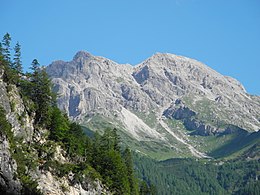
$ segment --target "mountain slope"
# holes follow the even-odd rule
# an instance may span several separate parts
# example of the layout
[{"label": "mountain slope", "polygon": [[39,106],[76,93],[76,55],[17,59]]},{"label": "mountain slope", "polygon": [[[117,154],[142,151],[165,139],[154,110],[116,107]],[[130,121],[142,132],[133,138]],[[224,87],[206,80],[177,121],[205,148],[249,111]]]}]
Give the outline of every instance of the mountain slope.
[{"label": "mountain slope", "polygon": [[[72,119],[80,121],[83,126],[95,128],[102,123],[104,127],[108,125],[114,126],[121,130],[123,142],[140,152],[147,154],[158,159],[165,159],[173,157],[185,157],[189,156],[206,157],[233,139],[232,135],[238,132],[245,132],[245,135],[260,129],[260,97],[247,94],[242,85],[234,79],[220,74],[200,62],[184,57],[168,54],[157,53],[140,64],[136,66],[118,64],[106,58],[94,56],[86,52],[82,51],[76,54],[71,62],[58,61],[54,62],[47,67],[47,72],[51,76],[55,91],[59,93],[58,106],[69,114]],[[206,145],[213,143],[209,151]]]},{"label": "mountain slope", "polygon": [[[5,70],[1,67],[0,70],[0,155],[0,194],[76,194],[111,194],[106,186],[98,178],[92,176],[98,173],[84,161],[79,159],[75,151],[73,151],[73,155],[69,154],[65,146],[66,141],[62,143],[54,140],[50,138],[51,131],[54,132],[54,129],[50,130],[36,123],[36,118],[35,105],[30,98],[24,95],[21,86],[17,87],[16,85],[5,82],[6,76]],[[60,117],[58,122],[70,124],[67,121],[62,121]],[[79,144],[84,144],[78,137]],[[3,62],[0,55],[0,65]],[[58,132],[61,128],[56,126]],[[72,134],[67,140],[73,138]],[[79,161],[81,161],[81,166],[79,169]],[[52,121],[57,121],[57,119],[52,119]],[[22,80],[19,80],[21,85]],[[73,145],[70,149],[73,150]],[[86,170],[81,171],[82,168]]]}]

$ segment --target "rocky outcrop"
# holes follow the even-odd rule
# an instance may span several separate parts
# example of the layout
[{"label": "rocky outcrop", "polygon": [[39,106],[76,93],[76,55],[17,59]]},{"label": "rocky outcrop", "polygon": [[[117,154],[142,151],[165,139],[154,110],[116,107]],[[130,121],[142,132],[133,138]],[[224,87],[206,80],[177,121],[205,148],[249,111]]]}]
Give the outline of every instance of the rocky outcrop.
[{"label": "rocky outcrop", "polygon": [[39,185],[38,187],[43,194],[47,194],[58,195],[62,194],[69,195],[73,194],[74,195],[86,195],[107,194],[111,194],[107,188],[99,181],[93,181],[92,179],[85,177],[83,181],[80,183],[75,181],[75,178],[73,173],[69,173],[68,176],[64,177],[58,178],[53,174],[49,171],[41,171],[37,176],[37,180]]},{"label": "rocky outcrop", "polygon": [[199,135],[204,136],[220,134],[225,133],[223,132],[228,133],[229,131],[224,130],[226,129],[220,129],[208,124],[206,124],[202,122],[195,119],[188,118],[184,119],[184,124],[186,128],[187,129],[193,131],[191,134],[194,135]]},{"label": "rocky outcrop", "polygon": [[196,113],[188,108],[189,107],[182,106],[177,108],[175,107],[171,107],[164,111],[163,115],[169,118],[173,118],[179,120],[185,119],[187,118],[191,118],[191,117],[196,115]]},{"label": "rocky outcrop", "polygon": [[56,61],[47,67],[48,74],[53,78],[54,88],[59,95],[58,102],[59,107],[67,112],[71,118],[82,119],[87,114],[95,112],[107,116],[113,115],[114,111],[118,111],[121,109],[122,105],[127,108],[139,111],[147,111],[151,108],[156,108],[155,104],[144,91],[140,89],[139,85],[131,74],[133,69],[130,65],[126,65],[122,66],[112,61],[105,58],[93,56],[86,52],[81,51],[75,55],[71,62]]},{"label": "rocky outcrop", "polygon": [[[42,154],[42,152],[38,150],[36,146],[40,146],[48,143],[47,136],[48,133],[46,129],[36,128],[34,126],[34,112],[29,115],[27,109],[17,87],[11,84],[7,85],[2,79],[3,71],[0,67],[0,102],[1,111],[0,138],[0,194],[27,194],[27,188],[25,182],[36,182],[38,191],[39,189],[42,194],[72,194],[76,195],[83,194],[87,195],[102,194],[110,194],[109,190],[98,180],[93,181],[88,175],[82,176],[83,178],[82,182],[76,181],[73,174],[68,175],[61,178],[53,172],[46,170],[42,168],[44,161],[39,158]],[[69,158],[59,145],[54,145],[54,151],[53,156],[54,160],[62,164],[71,162]],[[26,177],[24,173],[25,181],[20,180],[21,169],[26,170]],[[24,165],[23,157],[24,158],[31,162],[29,166]],[[8,127],[4,126],[8,123]]]},{"label": "rocky outcrop", "polygon": [[163,115],[168,118],[173,119],[179,120],[183,121],[183,123],[186,129],[192,131],[191,135],[198,135],[203,136],[214,135],[225,134],[229,134],[240,131],[246,131],[234,125],[229,125],[227,124],[222,127],[216,126],[212,124],[207,124],[207,122],[199,120],[196,112],[195,112],[188,107],[184,105],[183,101],[181,99],[177,99],[174,104],[173,104],[167,109],[163,112]]},{"label": "rocky outcrop", "polygon": [[180,99],[177,99],[174,104],[164,111],[163,115],[168,118],[172,119],[181,120],[183,121],[183,123],[187,130],[193,131],[192,134],[193,135],[200,135],[204,136],[208,135],[212,135],[216,133],[220,133],[222,132],[218,129],[210,125],[204,123],[196,119],[196,113],[189,108],[184,105]]},{"label": "rocky outcrop", "polygon": [[140,84],[145,84],[143,83],[149,79],[149,70],[148,66],[145,66],[137,72],[135,72],[132,74],[136,81]]},{"label": "rocky outcrop", "polygon": [[0,134],[0,193],[3,194],[7,193],[8,194],[20,194],[22,189],[22,185],[17,177],[16,178],[17,166],[16,161],[12,158],[9,150],[10,148],[9,143],[6,136],[1,131]]},{"label": "rocky outcrop", "polygon": [[[17,172],[17,165],[13,158],[12,157],[10,151],[10,145],[6,135],[5,135],[3,127],[0,124],[0,191],[1,193],[14,194],[18,194],[21,192],[22,186],[19,180],[16,176]],[[2,69],[0,67],[0,104],[2,108],[6,113],[10,113],[11,112],[11,108],[9,99],[8,95],[6,91],[6,85],[3,81],[2,78],[4,73]],[[13,118],[9,116],[9,120],[13,121]]]}]

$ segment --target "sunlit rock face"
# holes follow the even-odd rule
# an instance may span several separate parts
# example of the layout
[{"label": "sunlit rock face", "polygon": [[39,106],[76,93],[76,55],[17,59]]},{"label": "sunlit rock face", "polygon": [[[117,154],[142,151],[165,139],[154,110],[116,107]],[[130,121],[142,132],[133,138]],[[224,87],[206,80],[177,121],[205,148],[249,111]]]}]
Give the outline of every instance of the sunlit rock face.
[{"label": "sunlit rock face", "polygon": [[[180,140],[171,134],[177,130],[175,129],[166,130],[165,124],[160,124],[168,119],[181,121],[187,130],[191,130],[193,135],[199,135],[203,136],[230,133],[236,131],[245,130],[251,132],[260,130],[260,97],[251,95],[247,93],[242,85],[236,80],[230,77],[224,76],[200,62],[193,59],[166,53],[157,53],[139,64],[134,66],[127,64],[119,64],[103,57],[94,56],[84,51],[79,51],[70,62],[56,61],[47,66],[47,71],[51,78],[54,84],[54,89],[59,95],[57,100],[59,108],[67,112],[70,118],[84,124],[88,123],[96,115],[102,116],[115,126],[119,127],[129,136],[140,141],[149,141],[161,142],[167,145],[171,144],[170,138]],[[153,125],[149,124],[144,118],[150,116],[154,116]]]},{"label": "sunlit rock face", "polygon": [[172,108],[178,112],[177,105],[173,103],[179,98],[182,102],[183,106],[192,110],[198,114],[200,113],[199,108],[196,108],[196,103],[203,100],[208,101],[214,108],[218,107],[230,114],[223,116],[218,116],[219,113],[214,111],[213,116],[229,123],[248,130],[259,130],[260,126],[259,118],[260,112],[260,97],[247,94],[243,86],[236,80],[230,77],[224,76],[198,61],[184,57],[171,54],[165,54],[157,53],[143,62],[135,66],[127,64],[118,64],[106,58],[94,56],[84,51],[80,51],[74,56],[73,60],[69,62],[59,61],[54,62],[47,67],[47,72],[51,77],[55,86],[54,89],[59,93],[58,103],[59,107],[67,112],[71,118],[81,118],[87,114],[94,112],[98,112],[107,116],[111,115],[115,112],[120,112],[123,106],[131,111],[145,112],[153,110],[156,112],[162,109],[166,110]]}]

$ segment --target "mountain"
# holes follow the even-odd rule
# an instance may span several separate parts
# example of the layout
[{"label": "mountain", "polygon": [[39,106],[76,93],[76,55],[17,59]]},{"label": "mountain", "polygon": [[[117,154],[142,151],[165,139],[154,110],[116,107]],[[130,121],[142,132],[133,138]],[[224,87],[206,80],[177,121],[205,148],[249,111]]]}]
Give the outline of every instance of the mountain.
[{"label": "mountain", "polygon": [[[0,47],[0,194],[149,194],[153,195],[158,194],[259,194],[259,158],[260,154],[259,111],[259,97],[247,94],[241,84],[233,79],[222,76],[201,63],[190,59],[169,54],[156,54],[137,66],[121,65],[102,57],[97,57],[85,52],[78,52],[71,62],[56,61],[46,68],[52,79],[52,83],[45,69],[34,59],[31,66],[32,72],[27,74],[22,71],[20,45],[16,44],[14,55],[10,53],[10,36],[7,32]],[[79,121],[81,125],[69,120],[68,115],[72,120]],[[58,108],[56,102],[62,111]]]},{"label": "mountain", "polygon": [[59,108],[67,112],[70,118],[81,123],[87,133],[89,129],[101,131],[107,127],[117,127],[120,131],[122,142],[138,152],[143,153],[153,158],[161,160],[178,157],[215,158],[240,155],[254,146],[259,142],[260,116],[260,97],[248,94],[238,81],[230,77],[224,76],[198,61],[177,55],[157,53],[143,62],[135,66],[127,64],[119,64],[103,57],[94,56],[87,52],[79,51],[70,62],[56,61],[46,67],[47,72],[52,79],[55,91],[59,94],[57,102]]},{"label": "mountain", "polygon": [[[36,117],[35,104],[29,97],[24,95],[24,90],[21,83],[26,80],[20,80],[19,87],[6,81],[7,76],[10,72],[6,73],[6,68],[0,55],[0,121],[0,194],[14,195],[19,194],[75,194],[73,195],[82,194],[90,195],[97,194],[112,194],[106,185],[101,180],[101,176],[99,176],[97,171],[88,164],[74,150],[72,156],[66,148],[67,143],[58,141],[50,138],[51,133],[54,129],[51,130],[43,126],[36,123]],[[63,123],[63,134],[64,132],[64,124],[69,125],[68,121],[60,119],[56,109],[55,117],[58,117],[59,123]],[[77,138],[78,143],[77,148],[83,145],[84,139]],[[74,137],[71,133],[70,138],[67,133],[67,140]],[[56,130],[60,132],[60,127],[56,125]],[[57,124],[57,118],[52,120]],[[70,151],[75,146],[71,145]],[[85,151],[89,150],[86,147]]]},{"label": "mountain", "polygon": [[[13,67],[11,61],[7,61],[5,53],[0,55],[0,194],[153,194],[257,194],[259,190],[259,158],[260,132],[255,130],[258,124],[253,119],[257,117],[259,97],[246,94],[242,85],[230,83],[240,93],[221,89],[217,89],[227,98],[232,92],[251,99],[245,103],[242,98],[237,98],[236,103],[248,105],[252,114],[244,114],[240,121],[230,120],[224,112],[232,111],[233,117],[242,115],[238,110],[245,112],[247,108],[236,108],[225,104],[217,98],[210,99],[210,95],[201,92],[196,82],[191,79],[183,63],[178,71],[171,71],[172,65],[155,62],[163,56],[170,58],[179,58],[170,54],[157,54],[146,61],[135,67],[128,65],[120,65],[105,58],[93,56],[85,52],[78,52],[71,62],[57,61],[47,68],[49,74],[57,75],[52,78],[53,86],[44,68],[39,66],[37,59],[33,60],[33,72],[24,74]],[[55,99],[56,94],[52,92],[51,87],[58,92],[58,105],[69,114],[72,119],[80,122],[82,126],[68,120],[67,114],[57,108]],[[98,134],[93,135],[93,130],[102,132],[102,135]],[[202,69],[208,68],[204,65],[196,65]],[[125,145],[129,146],[132,150],[127,149]],[[180,78],[174,75],[181,74]],[[190,62],[194,61],[184,58]]]}]

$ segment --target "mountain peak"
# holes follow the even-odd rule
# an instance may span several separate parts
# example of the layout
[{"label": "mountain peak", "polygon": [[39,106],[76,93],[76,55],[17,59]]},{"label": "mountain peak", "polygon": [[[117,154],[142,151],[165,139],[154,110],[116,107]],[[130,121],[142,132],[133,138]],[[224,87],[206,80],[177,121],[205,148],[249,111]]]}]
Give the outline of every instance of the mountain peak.
[{"label": "mountain peak", "polygon": [[[220,122],[224,124],[231,124],[251,131],[258,130],[260,125],[259,118],[259,104],[246,93],[242,85],[234,79],[222,75],[201,62],[187,57],[166,53],[156,53],[148,59],[134,67],[117,64],[117,63],[103,57],[94,56],[84,51],[80,51],[75,56],[73,61],[56,64],[52,64],[46,69],[59,89],[59,93],[65,95],[60,100],[59,107],[67,111],[70,117],[84,119],[85,115],[89,115],[98,112],[107,117],[114,117],[112,110],[119,116],[122,114],[120,121],[126,118],[122,113],[122,106],[130,111],[142,113],[152,110],[158,115],[162,116],[162,111],[168,110],[168,113],[177,113],[176,116],[182,112],[186,112],[188,108],[197,114],[197,120],[191,124],[196,123],[196,128],[205,130],[210,129],[207,125],[211,124],[211,130],[215,132],[222,130],[219,126]],[[178,110],[178,106],[173,103],[179,98],[184,102],[185,108]],[[211,113],[210,117],[205,114],[204,110]],[[204,124],[203,128],[197,124]]]},{"label": "mountain peak", "polygon": [[89,52],[83,51],[78,51],[73,58],[73,60],[78,60],[76,59],[82,58],[86,59],[92,57],[92,56]]}]

